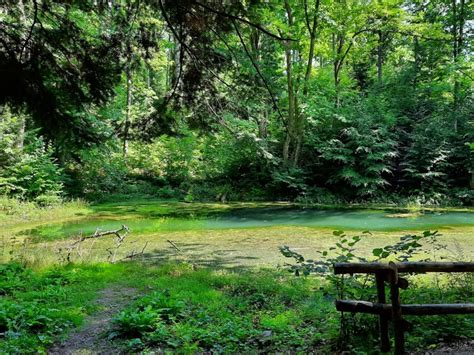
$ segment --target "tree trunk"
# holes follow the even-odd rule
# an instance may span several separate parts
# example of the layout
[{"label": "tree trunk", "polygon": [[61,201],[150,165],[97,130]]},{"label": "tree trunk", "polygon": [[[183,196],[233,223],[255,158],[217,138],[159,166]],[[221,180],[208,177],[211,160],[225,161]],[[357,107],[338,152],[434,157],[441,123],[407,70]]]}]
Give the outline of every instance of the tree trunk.
[{"label": "tree trunk", "polygon": [[[283,148],[283,162],[284,166],[288,167],[291,158],[294,141],[295,116],[296,114],[295,109],[296,95],[294,86],[293,69],[293,55],[290,41],[285,44],[286,71],[287,77],[288,105],[288,115],[286,136]],[[285,0],[285,8],[290,28],[293,26],[293,17],[291,8],[287,0]]]},{"label": "tree trunk", "polygon": [[338,108],[340,107],[340,71],[342,63],[341,63],[338,61],[337,60],[334,64],[334,74],[335,94],[335,107]]},{"label": "tree trunk", "polygon": [[462,53],[464,31],[465,19],[465,0],[461,0],[459,4],[457,4],[456,0],[452,0],[452,4],[453,20],[452,26],[453,56],[453,60],[455,68],[454,79],[453,95],[454,131],[457,132],[458,128],[458,113],[460,97],[460,85],[459,78],[457,72],[459,57]]},{"label": "tree trunk", "polygon": [[[453,61],[455,66],[455,70],[457,69],[459,45],[458,38],[458,31],[457,7],[456,0],[452,0],[452,13],[453,18],[452,22],[453,57]],[[458,120],[457,116],[459,95],[459,84],[458,77],[456,71],[454,73],[455,79],[454,77],[453,98],[453,110],[454,118],[453,123],[454,127],[454,131],[457,132],[458,126]]]},{"label": "tree trunk", "polygon": [[378,32],[378,36],[379,42],[378,40],[377,55],[377,81],[379,86],[383,85],[382,84],[383,64],[383,35],[381,31]]},{"label": "tree trunk", "polygon": [[[26,118],[24,114],[19,112],[18,117],[19,120],[18,125],[17,138],[16,145],[19,150],[23,149],[24,145],[25,128],[26,124]],[[23,0],[19,0],[18,5],[20,12],[20,16],[22,23],[22,24],[26,24],[27,19]],[[24,57],[26,62],[29,58],[30,53],[27,48],[25,48],[23,53],[23,57]],[[20,60],[23,58],[19,58]]]},{"label": "tree trunk", "polygon": [[288,94],[288,112],[287,131],[286,138],[283,150],[283,161],[285,166],[289,166],[288,165],[290,158],[290,151],[293,139],[294,134],[295,118],[295,96],[293,84],[292,58],[291,50],[288,46],[285,50],[286,60],[287,86]]},{"label": "tree trunk", "polygon": [[268,114],[267,110],[265,110],[262,115],[262,117],[258,122],[257,121],[258,125],[259,138],[264,139],[266,139],[268,135]]},{"label": "tree trunk", "polygon": [[127,91],[127,99],[125,119],[124,125],[123,140],[123,153],[124,157],[128,155],[129,133],[131,122],[131,116],[132,94],[132,81],[130,65],[127,65],[126,71]]},{"label": "tree trunk", "polygon": [[[306,96],[308,91],[308,85],[311,74],[313,63],[315,43],[316,41],[316,33],[318,21],[318,15],[320,4],[320,0],[316,0],[314,13],[313,17],[312,26],[308,26],[308,29],[310,37],[310,44],[305,76],[303,90],[303,95]],[[307,20],[309,24],[309,19],[307,19]]]},{"label": "tree trunk", "polygon": [[22,150],[24,146],[25,131],[26,123],[26,119],[25,114],[19,112],[18,117],[19,120],[18,125],[17,138],[16,145],[18,149]]},{"label": "tree trunk", "polygon": [[[301,50],[292,50],[289,43],[287,43],[285,51],[288,95],[288,112],[287,133],[283,148],[283,159],[285,166],[295,167],[298,165],[299,157],[303,140],[304,130],[304,118],[298,107],[298,99],[299,85],[295,85],[295,75],[293,71],[293,61],[301,62]],[[307,4],[305,1],[305,8],[306,24],[310,40],[309,52],[306,64],[306,68],[303,80],[303,98],[306,98],[308,94],[308,86],[311,75],[315,49],[317,23],[320,4],[320,0],[316,0],[315,3],[313,16],[310,22],[307,10]],[[294,21],[291,8],[287,0],[284,2],[288,20],[288,24],[291,28],[294,24]]]},{"label": "tree trunk", "polygon": [[418,79],[418,75],[420,67],[419,62],[420,61],[419,56],[419,44],[418,37],[416,36],[414,36],[414,50],[413,48],[414,54],[414,65],[413,84],[413,88],[415,89],[417,85]]},{"label": "tree trunk", "polygon": [[343,49],[345,41],[343,35],[339,34],[336,40],[336,50],[334,62],[334,73],[335,95],[335,107],[338,108],[340,107],[340,71],[341,71],[344,59],[343,53]]}]

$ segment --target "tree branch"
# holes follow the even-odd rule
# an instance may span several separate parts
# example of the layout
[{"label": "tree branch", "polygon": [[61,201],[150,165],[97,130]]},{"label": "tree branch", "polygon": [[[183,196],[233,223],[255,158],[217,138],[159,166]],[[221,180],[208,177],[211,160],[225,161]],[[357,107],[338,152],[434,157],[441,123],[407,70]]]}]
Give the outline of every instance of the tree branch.
[{"label": "tree branch", "polygon": [[238,21],[244,23],[261,31],[271,37],[276,39],[280,41],[298,41],[292,38],[285,38],[277,35],[267,30],[261,26],[243,18],[224,12],[215,9],[211,7],[196,1],[193,2],[198,5],[211,12],[221,16],[229,18],[234,21]]},{"label": "tree branch", "polygon": [[34,27],[36,24],[38,17],[38,4],[36,0],[33,0],[34,6],[34,14],[33,21],[31,26],[27,37],[21,48],[19,56],[19,61],[21,64],[23,53],[28,43],[31,39]]},{"label": "tree branch", "polygon": [[[206,66],[201,59],[196,56],[192,50],[185,42],[182,38],[182,37],[178,35],[169,18],[163,5],[162,0],[159,0],[159,6],[165,20],[165,21],[175,37],[176,37],[187,53],[197,61]],[[208,68],[213,77],[214,77],[225,85],[230,88],[232,88],[231,85],[226,82],[221,78],[212,70]]]},{"label": "tree branch", "polygon": [[279,115],[283,122],[285,122],[274,96],[268,84],[260,70],[257,64],[254,60],[248,49],[235,21],[232,21],[237,34],[246,54],[249,58],[250,59],[253,66],[257,72],[257,73],[262,80],[271,98],[274,107],[277,111]]}]

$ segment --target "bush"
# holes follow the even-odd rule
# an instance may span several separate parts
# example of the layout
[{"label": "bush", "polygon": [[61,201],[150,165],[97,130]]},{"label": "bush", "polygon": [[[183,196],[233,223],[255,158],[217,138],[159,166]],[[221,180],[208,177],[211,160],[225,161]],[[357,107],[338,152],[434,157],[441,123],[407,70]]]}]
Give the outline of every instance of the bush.
[{"label": "bush", "polygon": [[330,205],[334,205],[341,204],[344,202],[341,198],[325,188],[320,188],[314,187],[312,188],[308,188],[306,192],[302,194],[295,199],[295,202],[305,204],[313,204]]},{"label": "bush", "polygon": [[12,197],[32,200],[41,195],[46,195],[51,196],[53,195],[60,196],[63,190],[63,172],[54,159],[52,148],[45,145],[41,139],[34,139],[22,152],[13,163],[0,171],[0,193]]},{"label": "bush", "polygon": [[34,200],[37,205],[41,207],[50,207],[58,205],[63,201],[59,195],[50,193],[51,194],[44,194],[37,196]]},{"label": "bush", "polygon": [[80,157],[81,163],[69,167],[68,172],[71,178],[71,184],[75,188],[69,188],[71,193],[84,196],[91,199],[99,199],[114,193],[123,193],[124,190],[128,183],[128,169],[121,153],[114,152],[112,148],[105,147],[101,149],[97,148],[82,151]]},{"label": "bush", "polygon": [[454,200],[458,203],[467,206],[473,206],[474,204],[474,190],[462,189],[458,189],[460,190],[455,190],[453,193]]},{"label": "bush", "polygon": [[34,210],[36,206],[33,202],[21,201],[17,199],[4,196],[0,196],[0,211],[7,215],[16,215],[21,213],[24,214]]},{"label": "bush", "polygon": [[168,185],[157,189],[156,193],[158,197],[160,197],[166,199],[177,199],[182,197],[184,193],[176,189],[174,189],[170,186]]},{"label": "bush", "polygon": [[142,336],[150,332],[154,332],[157,327],[162,323],[170,323],[177,320],[183,316],[183,311],[185,306],[184,302],[170,296],[169,292],[155,292],[135,302],[133,306],[123,311],[116,317],[114,321],[118,328],[119,334],[128,337],[133,337]]}]

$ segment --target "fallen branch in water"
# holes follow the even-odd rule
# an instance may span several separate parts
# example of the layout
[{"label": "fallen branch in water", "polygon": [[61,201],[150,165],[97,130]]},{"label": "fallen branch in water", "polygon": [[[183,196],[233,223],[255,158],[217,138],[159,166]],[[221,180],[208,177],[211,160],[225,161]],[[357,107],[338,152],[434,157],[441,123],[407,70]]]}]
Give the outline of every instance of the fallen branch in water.
[{"label": "fallen branch in water", "polygon": [[171,240],[167,240],[168,244],[169,242],[173,248],[179,252],[181,252],[181,249],[178,248],[176,244],[172,241]]},{"label": "fallen branch in water", "polygon": [[[109,259],[112,263],[115,262],[115,259],[118,249],[122,244],[127,235],[130,233],[130,229],[126,226],[122,225],[120,229],[105,231],[101,232],[98,227],[94,233],[94,234],[86,236],[81,235],[78,239],[66,247],[67,252],[65,259],[68,263],[71,262],[71,256],[75,250],[80,257],[82,257],[81,246],[83,242],[87,240],[94,239],[102,237],[110,235],[114,235],[117,237],[116,241],[116,245],[113,250],[110,248],[106,250],[109,252]],[[88,252],[90,253],[92,249],[92,244]],[[59,253],[61,253],[62,249],[59,249]]]},{"label": "fallen branch in water", "polygon": [[122,258],[121,260],[131,259],[131,260],[139,256],[143,256],[144,254],[144,252],[148,244],[148,241],[146,241],[142,249],[139,253],[135,253],[135,250],[132,250],[132,253]]},{"label": "fallen branch in water", "polygon": [[[89,236],[80,236],[82,237],[71,245],[75,245],[82,242],[87,239],[90,239],[97,238],[109,235],[116,235],[119,241],[122,242],[128,234],[129,234],[130,230],[127,226],[123,225],[120,229],[101,232],[99,228],[97,228],[94,234]],[[122,235],[120,235],[120,232],[124,231],[126,232]]]}]

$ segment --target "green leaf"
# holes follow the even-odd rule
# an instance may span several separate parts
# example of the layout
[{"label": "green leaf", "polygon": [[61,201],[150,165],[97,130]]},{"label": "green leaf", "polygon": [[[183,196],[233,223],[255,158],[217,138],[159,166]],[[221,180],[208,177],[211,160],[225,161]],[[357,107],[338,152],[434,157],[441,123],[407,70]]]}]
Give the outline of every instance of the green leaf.
[{"label": "green leaf", "polygon": [[375,248],[377,249],[373,249],[372,254],[373,252],[373,255],[378,257],[379,256],[382,254],[383,250],[382,248]]}]

